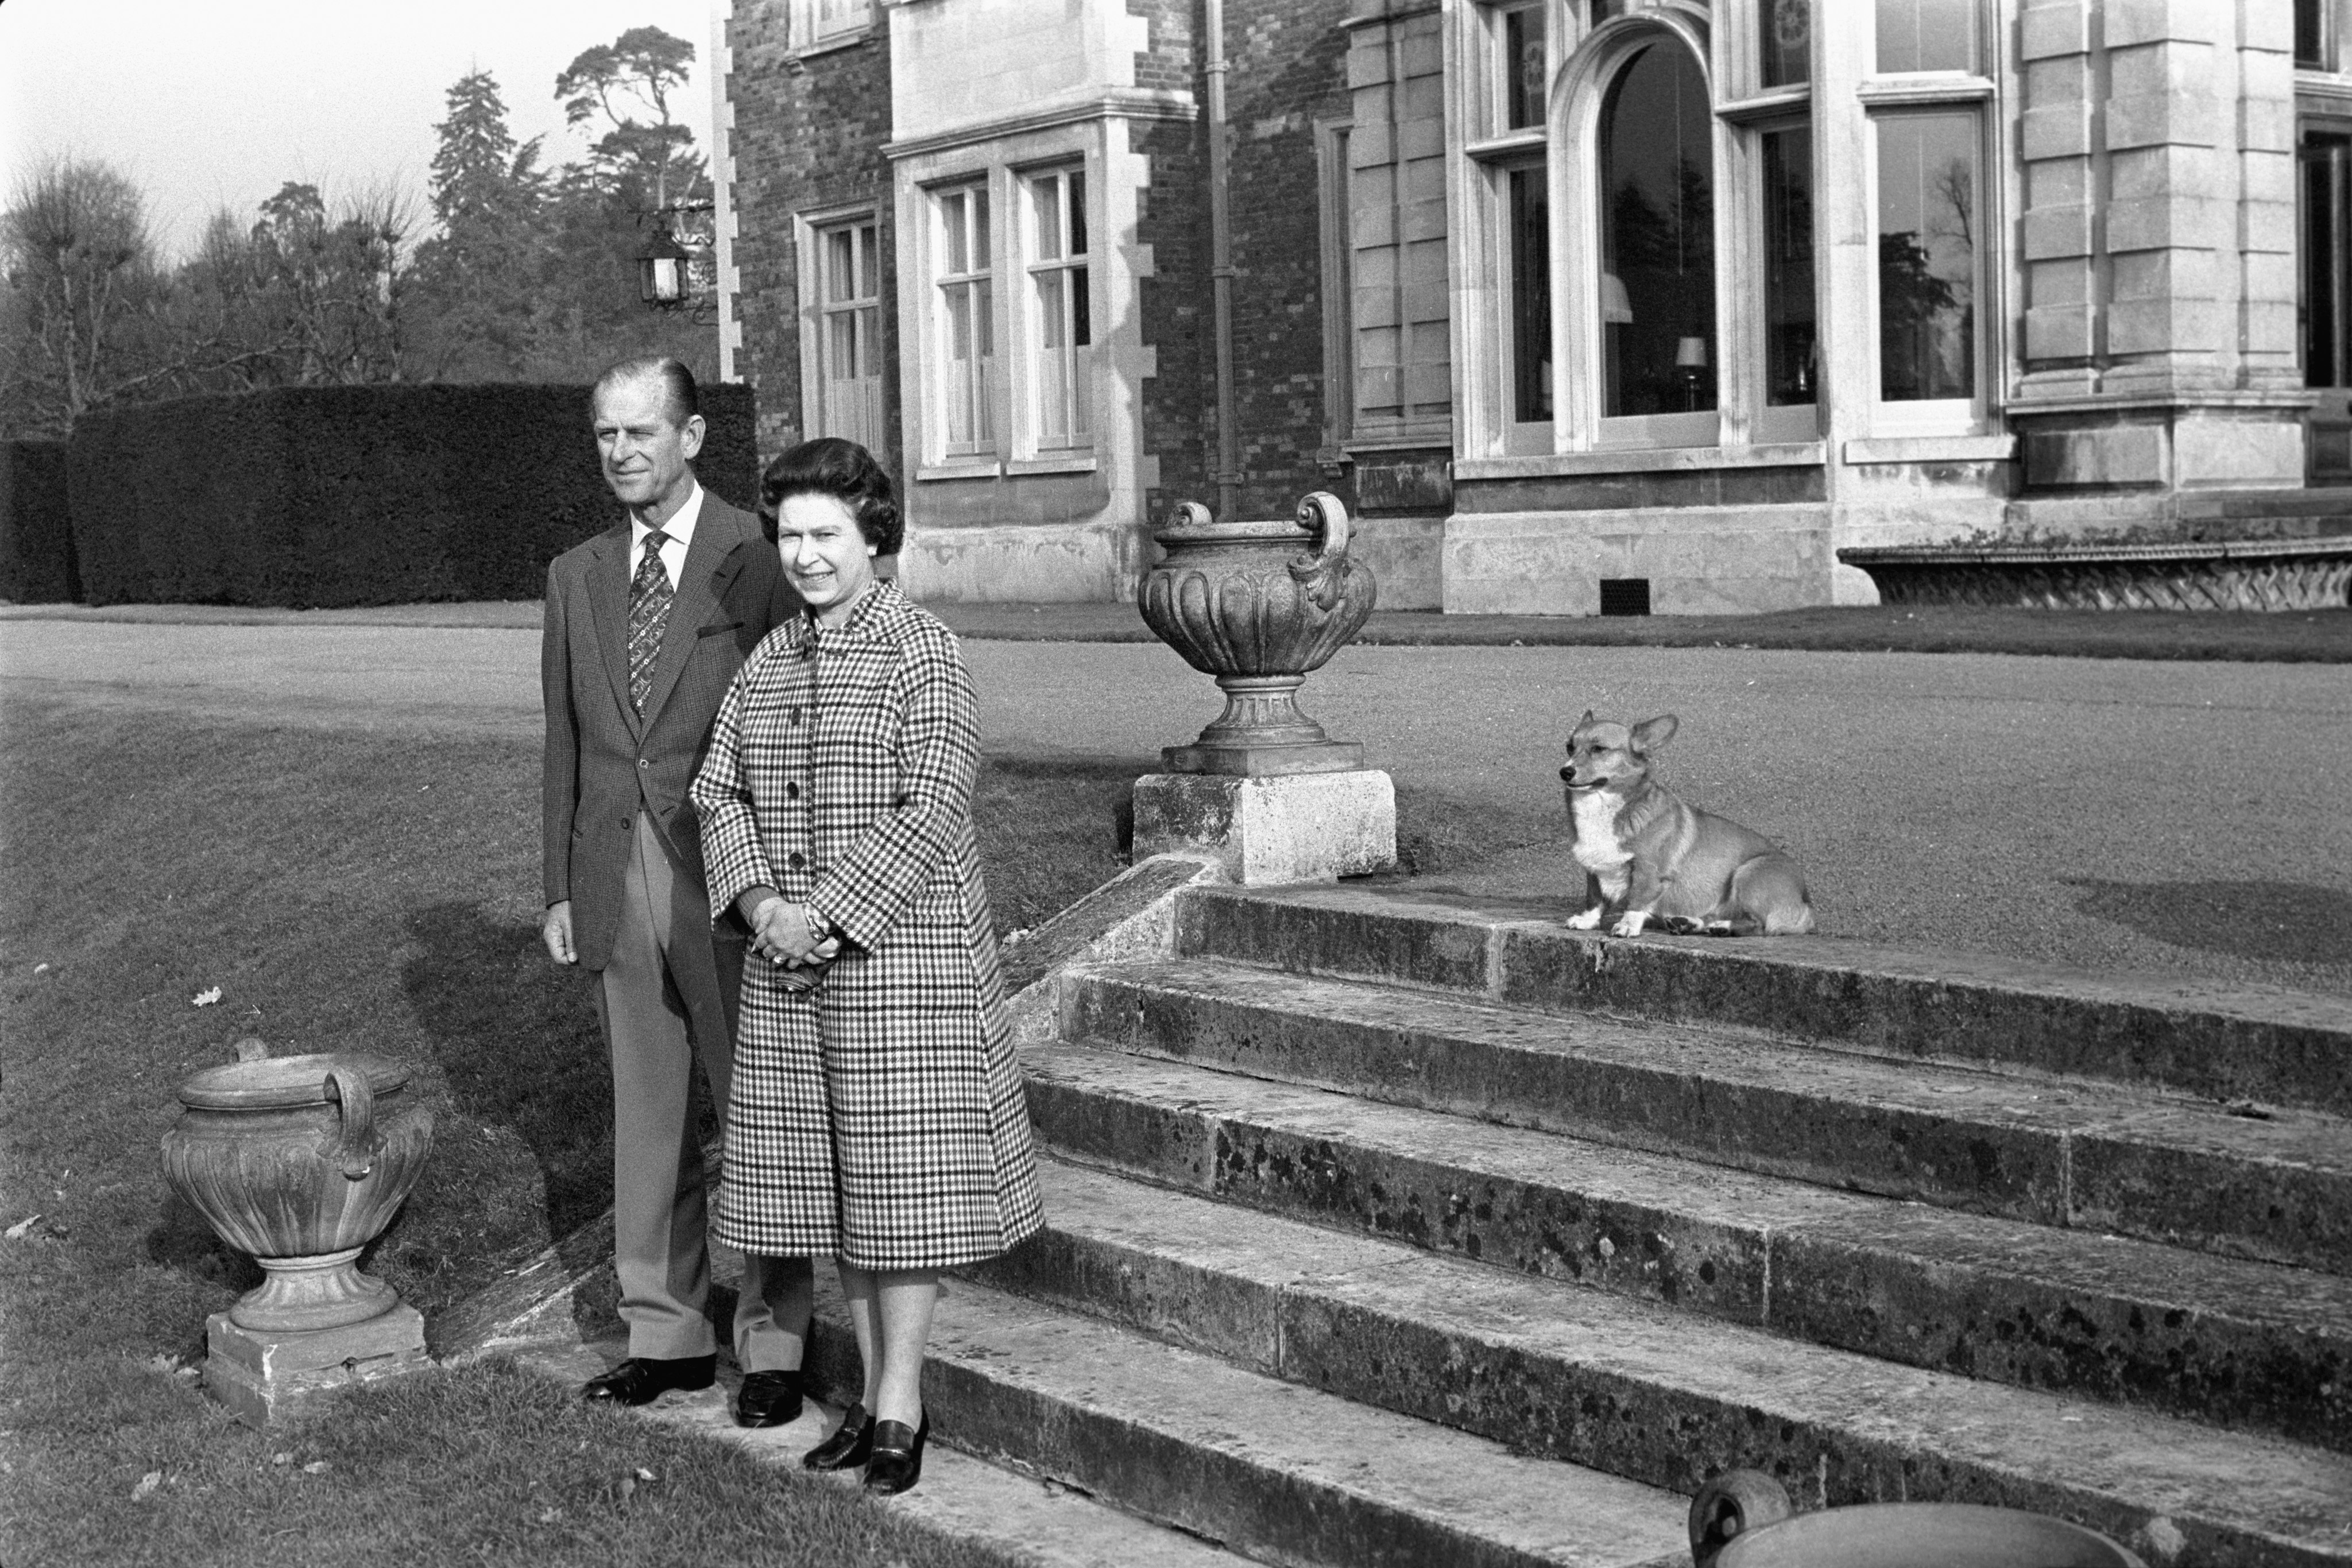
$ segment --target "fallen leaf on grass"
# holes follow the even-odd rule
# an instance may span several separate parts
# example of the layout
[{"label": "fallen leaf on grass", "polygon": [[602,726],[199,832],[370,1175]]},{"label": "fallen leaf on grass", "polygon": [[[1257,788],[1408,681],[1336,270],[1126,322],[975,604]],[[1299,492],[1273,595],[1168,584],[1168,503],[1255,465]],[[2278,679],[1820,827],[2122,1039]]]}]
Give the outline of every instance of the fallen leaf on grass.
[{"label": "fallen leaf on grass", "polygon": [[36,977],[47,974],[50,969],[51,966],[45,962],[36,966],[33,972]]},{"label": "fallen leaf on grass", "polygon": [[635,1477],[637,1480],[645,1482],[654,1482],[657,1479],[655,1473],[649,1469],[638,1467],[634,1472]]},{"label": "fallen leaf on grass", "polygon": [[223,994],[222,988],[215,986],[199,992],[192,998],[192,1006],[202,1007],[215,1004],[222,1000]]},{"label": "fallen leaf on grass", "polygon": [[161,1374],[170,1374],[178,1370],[177,1358],[166,1353],[159,1353],[145,1359],[144,1364],[149,1370]]},{"label": "fallen leaf on grass", "polygon": [[131,1493],[131,1500],[135,1502],[143,1500],[157,1490],[163,1481],[163,1471],[148,1471],[136,1484]]},{"label": "fallen leaf on grass", "polygon": [[292,1461],[293,1456],[291,1452],[278,1452],[272,1455],[270,1462],[275,1466],[288,1466]]},{"label": "fallen leaf on grass", "polygon": [[5,1233],[5,1239],[21,1239],[43,1216],[36,1213],[10,1227]]},{"label": "fallen leaf on grass", "polygon": [[309,1462],[301,1467],[304,1473],[313,1475],[325,1473],[331,1468],[329,1461],[320,1459]]}]

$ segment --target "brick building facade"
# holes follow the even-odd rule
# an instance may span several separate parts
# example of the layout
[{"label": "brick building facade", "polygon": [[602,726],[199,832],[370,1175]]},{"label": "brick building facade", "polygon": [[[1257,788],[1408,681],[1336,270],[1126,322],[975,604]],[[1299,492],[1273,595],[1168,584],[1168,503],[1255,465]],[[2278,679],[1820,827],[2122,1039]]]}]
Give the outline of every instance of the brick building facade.
[{"label": "brick building facade", "polygon": [[[916,592],[946,599],[1108,600],[1131,592],[1154,524],[1180,499],[1272,517],[1318,487],[1349,500],[1390,606],[1586,614],[1631,590],[1661,612],[1777,608],[1870,596],[1838,548],[1989,536],[2107,536],[2219,527],[2310,527],[2352,473],[2352,76],[2336,72],[2349,0],[737,0],[720,21],[721,340],[729,373],[757,383],[765,445],[830,432],[864,438],[905,478],[910,529],[899,572]],[[1211,78],[1223,85],[1231,385],[1220,388]]]}]

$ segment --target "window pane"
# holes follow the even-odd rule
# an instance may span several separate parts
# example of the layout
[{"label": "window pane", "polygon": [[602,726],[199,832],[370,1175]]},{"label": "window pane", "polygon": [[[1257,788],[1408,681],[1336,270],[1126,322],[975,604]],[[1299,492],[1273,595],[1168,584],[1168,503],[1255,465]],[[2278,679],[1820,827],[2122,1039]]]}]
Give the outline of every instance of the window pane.
[{"label": "window pane", "polygon": [[972,308],[971,289],[968,285],[948,288],[945,293],[948,329],[948,355],[951,363],[961,363],[972,357]]},{"label": "window pane", "polygon": [[1085,266],[1072,267],[1068,273],[1072,292],[1072,342],[1081,348],[1091,344],[1090,306],[1088,271]]},{"label": "window pane", "polygon": [[1876,69],[1885,73],[1937,70],[1977,70],[1978,0],[1876,0]]},{"label": "window pane", "polygon": [[1974,112],[1885,117],[1878,121],[1878,263],[1882,397],[1889,401],[1967,398],[1974,395],[1975,192],[1978,181],[1979,135]]},{"label": "window pane", "polygon": [[878,267],[876,241],[877,233],[877,225],[869,224],[859,226],[856,232],[858,239],[856,295],[860,298],[872,298],[879,296]]},{"label": "window pane", "polygon": [[991,247],[989,200],[985,187],[974,187],[968,193],[971,208],[971,248],[968,271],[980,272],[988,270]]},{"label": "window pane", "polygon": [[1544,116],[1546,75],[1545,12],[1541,6],[1531,6],[1507,13],[1502,19],[1505,129],[1514,129],[1539,125]]},{"label": "window pane", "polygon": [[824,280],[824,296],[828,301],[839,302],[854,297],[853,230],[843,229],[831,232],[825,237],[826,277]]},{"label": "window pane", "polygon": [[1716,408],[1711,113],[1697,66],[1681,47],[1659,43],[1641,51],[1613,82],[1602,109],[1601,160],[1605,413],[1609,416],[1647,415]]},{"label": "window pane", "polygon": [[1068,204],[1068,253],[1074,256],[1085,256],[1089,248],[1086,218],[1085,176],[1082,171],[1073,171],[1066,178]]},{"label": "window pane", "polygon": [[828,317],[827,378],[836,382],[853,380],[858,375],[855,313],[845,313]]},{"label": "window pane", "polygon": [[1801,126],[1769,132],[1762,137],[1767,404],[1796,405],[1815,402],[1814,346],[1818,330],[1813,267],[1812,183],[1810,127]]},{"label": "window pane", "polygon": [[1547,171],[1541,166],[1512,170],[1508,175],[1511,360],[1510,420],[1517,423],[1544,422],[1552,419],[1551,313],[1549,289]]},{"label": "window pane", "polygon": [[1770,87],[1804,82],[1810,79],[1811,16],[1812,0],[1762,0],[1759,7],[1761,85]]},{"label": "window pane", "polygon": [[2352,197],[2352,137],[2309,135],[2299,149],[2303,177],[2303,351],[2306,386],[2330,387],[2347,384],[2345,349],[2347,285],[2352,285],[2352,253],[2347,246],[2347,197]]},{"label": "window pane", "polygon": [[2315,68],[2326,69],[2325,0],[2294,0],[2294,54],[2296,64]]},{"label": "window pane", "polygon": [[952,275],[970,271],[969,259],[972,250],[970,244],[967,192],[949,193],[941,201],[945,250],[945,270]]},{"label": "window pane", "polygon": [[1038,326],[1041,347],[1048,352],[1058,350],[1064,344],[1065,314],[1063,276],[1060,272],[1051,271],[1038,274],[1035,278]]},{"label": "window pane", "polygon": [[1035,233],[1036,259],[1048,261],[1059,258],[1063,255],[1060,214],[1059,180],[1051,176],[1034,181],[1030,185]]}]

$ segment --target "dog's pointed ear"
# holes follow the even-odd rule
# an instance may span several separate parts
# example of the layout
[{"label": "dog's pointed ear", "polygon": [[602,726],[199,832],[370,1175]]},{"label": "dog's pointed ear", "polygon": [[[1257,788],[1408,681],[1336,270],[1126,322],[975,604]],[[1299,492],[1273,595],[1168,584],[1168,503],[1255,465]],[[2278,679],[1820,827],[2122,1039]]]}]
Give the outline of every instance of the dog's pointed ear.
[{"label": "dog's pointed ear", "polygon": [[1678,727],[1678,722],[1675,715],[1666,714],[1639,723],[1632,729],[1633,749],[1644,754],[1659,749],[1672,738]]},{"label": "dog's pointed ear", "polygon": [[1593,710],[1588,708],[1571,728],[1571,734],[1591,727],[1596,721],[1596,716]]}]

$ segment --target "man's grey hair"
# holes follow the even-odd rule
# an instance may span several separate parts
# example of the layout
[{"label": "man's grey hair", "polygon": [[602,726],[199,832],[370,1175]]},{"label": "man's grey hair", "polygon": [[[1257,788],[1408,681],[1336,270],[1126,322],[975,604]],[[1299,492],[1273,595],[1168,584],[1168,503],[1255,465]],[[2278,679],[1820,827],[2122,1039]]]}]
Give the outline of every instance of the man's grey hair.
[{"label": "man's grey hair", "polygon": [[676,357],[649,355],[630,358],[614,363],[602,373],[592,389],[591,413],[593,419],[596,403],[608,388],[656,378],[664,385],[667,414],[672,425],[682,428],[688,420],[700,415],[698,388],[691,371]]}]

